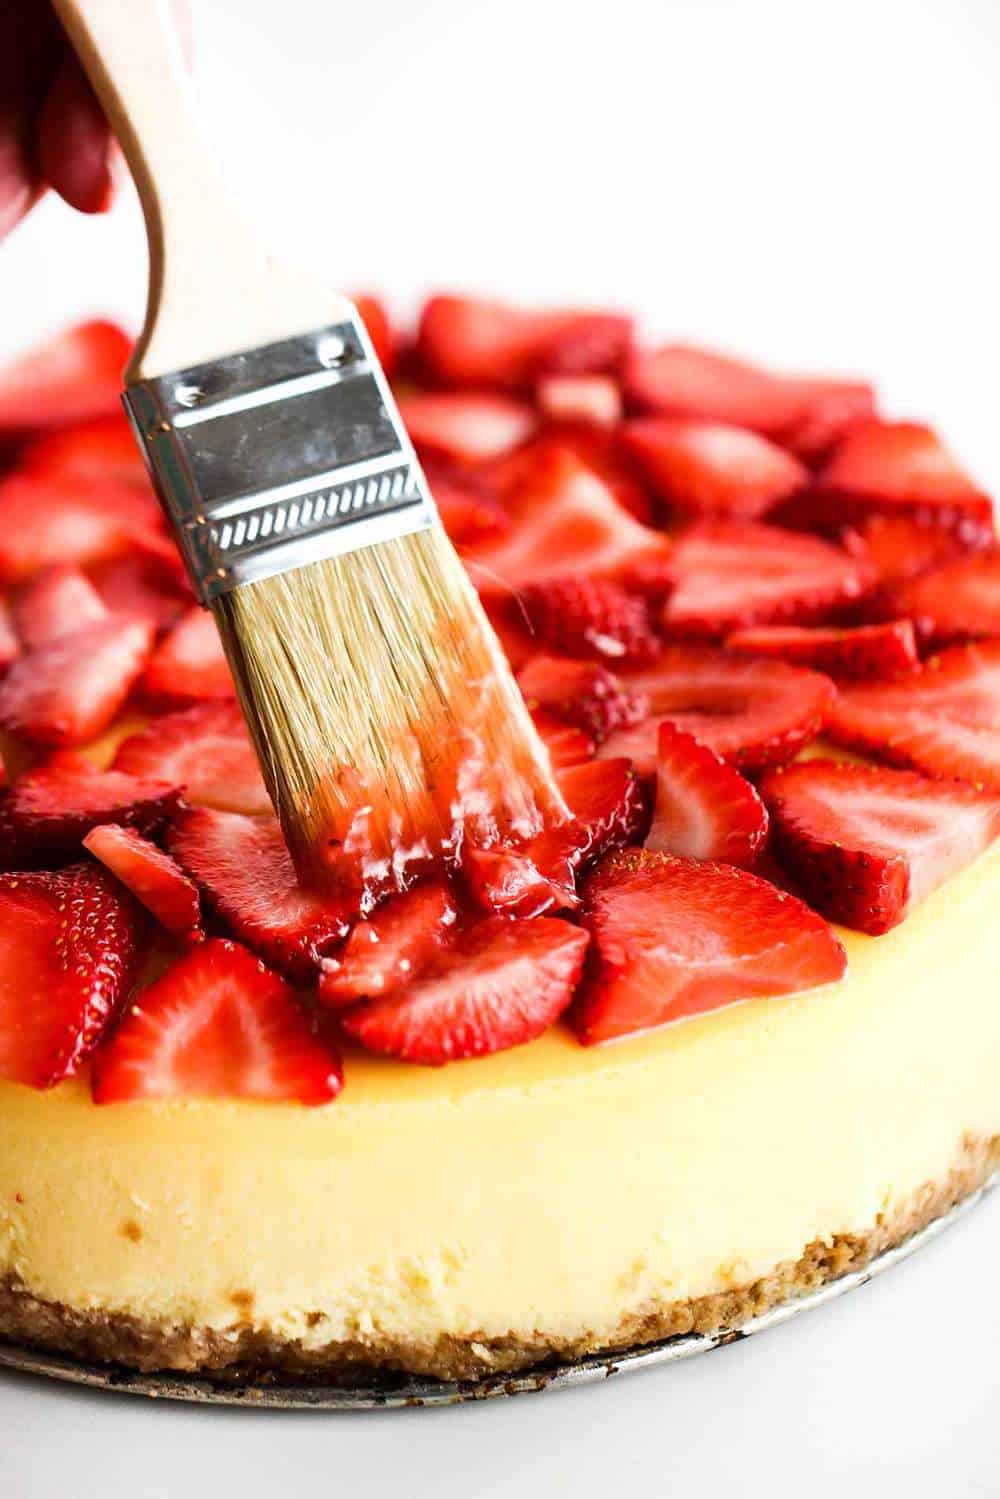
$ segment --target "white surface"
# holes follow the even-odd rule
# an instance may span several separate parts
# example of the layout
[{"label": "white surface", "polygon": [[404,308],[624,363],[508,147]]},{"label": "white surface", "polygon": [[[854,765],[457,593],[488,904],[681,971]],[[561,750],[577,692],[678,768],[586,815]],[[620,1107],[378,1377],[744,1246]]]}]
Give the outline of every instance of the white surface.
[{"label": "white surface", "polygon": [[[1000,9],[995,0],[631,0],[593,7],[569,0],[409,0],[350,6],[347,0],[195,0],[200,90],[225,172],[256,200],[276,242],[345,287],[386,287],[404,307],[423,286],[473,285],[527,296],[635,305],[653,331],[677,332],[787,365],[875,374],[893,411],[933,417],[985,484],[1000,489],[997,371],[1000,244],[994,159],[1000,132]],[[1000,1489],[996,1420],[1000,1310],[996,1273],[1000,1202],[995,1199],[944,1239],[875,1285],[789,1326],[706,1358],[595,1389],[447,1411],[343,1418],[158,1407],[0,1376],[0,1492],[4,1499],[143,1499],[343,1493],[437,1498],[662,1493],[785,1495],[995,1495]],[[125,201],[109,221],[82,221],[50,202],[0,250],[0,352],[23,345],[81,312],[106,311],[139,322],[145,262],[135,205]]]}]

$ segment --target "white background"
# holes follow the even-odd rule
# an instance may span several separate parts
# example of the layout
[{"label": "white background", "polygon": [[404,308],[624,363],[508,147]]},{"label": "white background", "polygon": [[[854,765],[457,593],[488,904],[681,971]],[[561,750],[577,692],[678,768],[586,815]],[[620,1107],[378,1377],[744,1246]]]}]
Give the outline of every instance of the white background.
[{"label": "white background", "polygon": [[[1000,133],[1000,4],[995,0],[557,0],[389,0],[367,5],[340,0],[195,0],[198,84],[210,137],[235,191],[255,204],[272,240],[348,288],[384,287],[402,310],[427,286],[485,288],[530,298],[634,305],[653,333],[678,333],[785,365],[874,374],[893,412],[933,417],[987,488],[1000,480],[997,371],[1000,246],[996,156]],[[693,1362],[599,1388],[462,1409],[347,1418],[158,1407],[0,1376],[0,1491],[5,1499],[143,1499],[343,1493],[415,1496],[714,1494],[790,1495],[995,1495],[1000,1492],[997,1255],[1000,1203],[995,1201],[877,1285],[761,1338]],[[50,201],[0,249],[0,354],[22,346],[80,313],[109,312],[137,325],[143,298],[144,248],[135,206],[126,199],[108,220],[83,221]],[[942,1020],[947,1025],[947,953],[942,953]]]}]

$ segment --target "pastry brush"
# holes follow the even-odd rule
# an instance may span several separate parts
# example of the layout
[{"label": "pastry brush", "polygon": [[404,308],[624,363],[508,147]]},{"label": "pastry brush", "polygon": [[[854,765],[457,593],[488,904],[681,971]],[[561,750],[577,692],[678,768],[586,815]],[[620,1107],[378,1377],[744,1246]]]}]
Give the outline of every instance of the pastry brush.
[{"label": "pastry brush", "polygon": [[267,786],[300,877],[326,886],[359,871],[366,886],[399,887],[410,864],[459,850],[462,838],[488,843],[508,834],[524,837],[567,815],[546,755],[484,612],[443,529],[366,330],[350,302],[278,265],[263,251],[229,202],[194,124],[181,52],[163,0],[56,0],[56,8],[122,145],[141,199],[149,244],[149,294],[145,324],[125,376],[125,406],[199,599],[214,614]]}]

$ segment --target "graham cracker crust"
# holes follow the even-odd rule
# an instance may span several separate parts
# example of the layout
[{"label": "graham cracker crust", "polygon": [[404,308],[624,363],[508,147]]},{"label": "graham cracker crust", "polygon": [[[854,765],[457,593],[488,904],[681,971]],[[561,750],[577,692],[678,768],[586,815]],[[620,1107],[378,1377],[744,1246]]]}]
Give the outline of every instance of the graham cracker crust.
[{"label": "graham cracker crust", "polygon": [[273,1373],[359,1384],[380,1373],[411,1374],[447,1379],[474,1379],[602,1353],[614,1353],[681,1334],[710,1334],[738,1329],[745,1322],[849,1272],[861,1270],[883,1251],[896,1246],[979,1188],[1000,1165],[1000,1135],[989,1139],[965,1141],[954,1168],[941,1180],[928,1182],[890,1214],[880,1215],[870,1232],[839,1235],[809,1244],[799,1259],[780,1263],[770,1274],[746,1285],[698,1298],[653,1304],[624,1318],[610,1340],[582,1329],[578,1337],[442,1335],[431,1343],[410,1343],[391,1337],[339,1340],[310,1349],[266,1329],[243,1324],[225,1332],[188,1325],[156,1325],[130,1316],[101,1311],[81,1311],[37,1298],[12,1276],[0,1280],[0,1336],[15,1342],[72,1355],[85,1361],[115,1363],[145,1372],[179,1371],[235,1381]]}]

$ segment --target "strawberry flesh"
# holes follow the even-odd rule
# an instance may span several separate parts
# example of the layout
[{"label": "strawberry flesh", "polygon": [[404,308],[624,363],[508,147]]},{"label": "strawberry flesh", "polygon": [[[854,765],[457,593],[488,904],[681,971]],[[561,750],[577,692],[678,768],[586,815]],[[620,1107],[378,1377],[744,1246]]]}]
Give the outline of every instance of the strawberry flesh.
[{"label": "strawberry flesh", "polygon": [[424,369],[436,380],[455,385],[517,389],[529,386],[536,377],[547,373],[576,374],[598,372],[616,367],[631,340],[631,319],[616,314],[565,310],[533,312],[493,300],[444,296],[432,297],[423,308],[418,337],[418,353]]},{"label": "strawberry flesh", "polygon": [[182,789],[187,802],[220,810],[255,815],[270,815],[271,805],[239,706],[231,700],[203,704],[156,717],[145,730],[120,742],[113,767],[134,776],[161,778]]},{"label": "strawberry flesh", "polygon": [[60,637],[106,618],[109,612],[93,585],[82,571],[74,567],[58,567],[42,575],[21,594],[14,607],[15,623],[24,648],[34,650]]},{"label": "strawberry flesh", "polygon": [[644,694],[632,690],[604,666],[596,662],[540,655],[532,658],[518,673],[518,684],[530,710],[542,709],[591,734],[598,743],[616,730],[630,727],[648,717],[649,703]]},{"label": "strawberry flesh", "polygon": [[644,847],[655,851],[749,867],[758,860],[768,833],[768,813],[755,787],[708,746],[674,724],[665,721],[659,725],[658,737],[656,797],[651,825]]},{"label": "strawberry flesh", "polygon": [[581,727],[568,723],[544,709],[538,709],[531,712],[534,726],[547,750],[552,768],[558,771],[577,765],[588,760],[594,755],[596,747],[594,738]]},{"label": "strawberry flesh", "polygon": [[402,396],[399,403],[400,412],[412,441],[419,451],[448,459],[472,463],[497,457],[524,442],[534,434],[538,420],[529,405],[505,396],[475,393],[414,392]]},{"label": "strawberry flesh", "polygon": [[0,598],[0,672],[4,671],[21,653],[21,642],[15,629],[13,617],[6,600]]},{"label": "strawberry flesh", "polygon": [[827,923],[802,902],[743,869],[642,850],[629,850],[609,856],[594,869],[585,883],[583,924],[591,934],[591,953],[584,986],[571,1018],[580,1039],[586,1046],[645,1030],[745,1000],[794,994],[839,980],[847,967],[845,951]]},{"label": "strawberry flesh", "polygon": [[549,375],[539,381],[536,388],[536,403],[540,412],[546,420],[552,423],[591,423],[599,427],[613,428],[622,416],[622,397],[617,383],[611,376],[596,374],[577,375]]},{"label": "strawberry flesh", "polygon": [[174,860],[154,843],[130,826],[103,824],[92,829],[83,840],[83,846],[118,878],[168,932],[182,938],[191,938],[200,934],[200,904],[197,886],[186,876]]},{"label": "strawberry flesh", "polygon": [[567,575],[524,589],[520,599],[537,638],[548,649],[571,656],[591,657],[618,663],[642,663],[654,659],[662,645],[651,626],[648,605],[644,599],[610,580]]},{"label": "strawberry flesh", "polygon": [[911,620],[902,618],[876,624],[851,628],[808,628],[792,626],[759,626],[735,632],[725,640],[726,649],[742,654],[775,658],[815,669],[837,679],[884,679],[904,675],[919,665],[915,632]]},{"label": "strawberry flesh", "polygon": [[123,330],[106,321],[94,320],[70,329],[39,348],[32,349],[7,365],[0,373],[0,429],[24,429],[57,426],[118,412],[124,367],[132,345]]},{"label": "strawberry flesh", "polygon": [[152,628],[141,620],[110,616],[61,637],[19,658],[0,685],[0,727],[32,744],[47,746],[74,746],[98,736],[117,715],[143,669],[152,644]]},{"label": "strawberry flesh", "polygon": [[213,616],[195,604],[189,608],[160,643],[149,662],[141,683],[142,695],[150,702],[161,705],[177,706],[234,697],[235,689]]},{"label": "strawberry flesh", "polygon": [[152,496],[142,489],[106,480],[81,481],[67,476],[14,472],[0,482],[0,582],[24,583],[47,568],[59,565],[87,566],[124,553],[138,534],[156,530],[159,524],[158,511]]},{"label": "strawberry flesh", "polygon": [[91,1088],[97,1105],[139,1099],[190,1097],[238,1098],[317,1105],[329,1102],[340,1092],[343,1080],[340,1059],[304,1013],[288,984],[237,943],[216,939],[195,946],[138,996],[111,1039],[95,1059]]},{"label": "strawberry flesh", "polygon": [[0,803],[0,861],[7,866],[32,867],[72,855],[87,832],[100,824],[113,823],[151,832],[161,827],[178,803],[177,789],[167,781],[136,777],[117,770],[101,770],[77,752],[61,750],[39,765],[16,778]]},{"label": "strawberry flesh", "polygon": [[683,515],[755,520],[808,483],[808,470],[796,458],[755,432],[722,423],[672,418],[645,418],[628,423],[624,436],[659,499]]},{"label": "strawberry flesh", "polygon": [[343,948],[334,956],[321,959],[318,999],[329,1008],[341,1009],[364,999],[383,997],[399,991],[421,974],[453,937],[457,918],[455,903],[446,884],[434,880],[392,897],[370,915],[355,924]]},{"label": "strawberry flesh", "polygon": [[896,595],[901,609],[913,618],[921,638],[935,646],[992,636],[1000,636],[1000,550],[983,556],[964,558],[923,574],[901,589]]},{"label": "strawberry flesh", "polygon": [[1000,833],[1000,794],[990,794],[958,782],[936,781],[910,771],[817,760],[770,772],[761,783],[761,792],[771,811],[777,850],[799,883],[811,905],[828,918],[872,935],[884,933],[904,919],[921,900],[980,854]]}]

